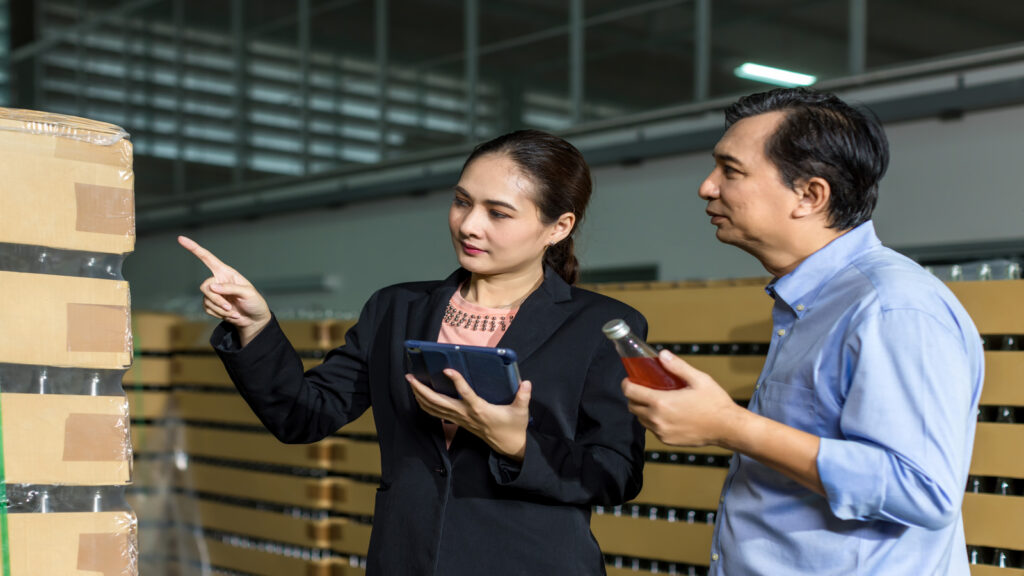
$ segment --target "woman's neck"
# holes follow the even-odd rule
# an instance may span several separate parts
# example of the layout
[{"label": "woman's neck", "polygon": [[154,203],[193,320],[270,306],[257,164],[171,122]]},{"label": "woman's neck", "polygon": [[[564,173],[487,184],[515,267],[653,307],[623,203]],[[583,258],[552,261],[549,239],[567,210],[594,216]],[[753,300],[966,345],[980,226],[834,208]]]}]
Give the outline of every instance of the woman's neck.
[{"label": "woman's neck", "polygon": [[488,308],[516,308],[535,290],[543,283],[543,269],[535,271],[493,275],[472,274],[469,280],[462,288],[462,295],[465,300],[471,303]]}]

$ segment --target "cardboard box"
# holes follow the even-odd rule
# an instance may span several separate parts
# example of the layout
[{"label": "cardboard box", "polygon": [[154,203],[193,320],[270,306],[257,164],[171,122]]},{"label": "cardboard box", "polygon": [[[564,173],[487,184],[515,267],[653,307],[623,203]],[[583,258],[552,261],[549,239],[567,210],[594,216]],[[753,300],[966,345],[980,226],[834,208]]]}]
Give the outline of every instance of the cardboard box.
[{"label": "cardboard box", "polygon": [[650,319],[648,342],[673,342],[688,343],[711,342],[719,343],[738,342],[769,342],[771,334],[771,312],[773,300],[764,293],[763,285],[688,287],[676,287],[672,285],[652,287],[625,288],[613,285],[600,287],[601,293],[629,304]]},{"label": "cardboard box", "polygon": [[114,125],[74,117],[23,110],[0,108],[0,172],[5,176],[0,192],[0,242],[43,246],[82,251],[122,254],[133,251],[135,236],[133,153],[126,131]]},{"label": "cardboard box", "polygon": [[368,549],[371,525],[344,518],[315,519],[277,511],[262,509],[225,502],[180,496],[176,505],[182,508],[195,507],[202,527],[208,530],[240,535],[258,540],[282,543],[307,548],[330,548],[334,551],[365,556]]},{"label": "cardboard box", "polygon": [[184,448],[189,454],[215,458],[276,465],[324,469],[352,474],[381,475],[379,443],[371,440],[357,440],[340,437],[331,437],[312,444],[283,444],[268,433],[252,432],[196,427],[185,427]]},{"label": "cardboard box", "polygon": [[192,462],[186,474],[179,478],[180,488],[201,493],[270,503],[278,505],[292,505],[308,509],[327,510],[368,516],[373,514],[378,483],[362,482],[343,477],[315,478]]},{"label": "cardboard box", "polygon": [[964,495],[963,508],[963,518],[967,544],[1018,550],[1024,550],[1024,498],[991,494],[968,493]]},{"label": "cardboard box", "polygon": [[129,403],[130,415],[132,420],[162,420],[168,418],[171,413],[170,407],[171,403],[171,388],[163,389],[141,390],[129,390],[125,392]]},{"label": "cardboard box", "polygon": [[209,561],[212,566],[263,576],[275,576],[281,574],[289,574],[309,576],[365,576],[365,570],[357,566],[351,566],[346,559],[313,560],[300,558],[273,551],[245,545],[235,546],[230,543],[208,537],[205,543],[209,556]]},{"label": "cardboard box", "polygon": [[[235,388],[219,357],[214,354],[211,347],[210,352],[202,354],[194,353],[184,353],[174,354],[171,360],[171,377],[173,383],[192,386]],[[322,363],[322,359],[310,358],[302,358],[303,368],[308,370],[317,366]],[[147,360],[146,356],[142,360]]]},{"label": "cardboard box", "polygon": [[178,315],[166,313],[145,311],[133,311],[132,316],[132,331],[134,335],[135,349],[144,354],[148,352],[168,353],[173,350],[172,338],[176,326],[182,323],[183,319]]},{"label": "cardboard box", "polygon": [[[170,356],[161,356],[143,355],[133,359],[132,367],[123,375],[122,384],[125,390],[142,387],[168,387],[172,384],[173,360]],[[133,346],[136,350],[139,343],[138,332],[133,329],[132,334]]]},{"label": "cardboard box", "polygon": [[0,393],[0,409],[2,413],[2,434],[5,481],[10,484],[52,484],[94,486],[127,484],[131,481],[132,461],[128,422],[128,406],[125,397]]},{"label": "cardboard box", "polygon": [[0,362],[48,366],[70,366],[87,368],[126,369],[132,360],[132,346],[129,287],[127,282],[87,278],[11,272],[0,272],[0,353]]},{"label": "cardboard box", "polygon": [[[159,423],[142,423],[132,422],[130,435],[134,454],[168,454],[173,452],[178,446],[179,441],[173,428],[167,424]],[[136,474],[134,481],[138,483],[139,479]]]},{"label": "cardboard box", "polygon": [[624,516],[617,517],[610,514],[596,514],[591,517],[591,529],[605,555],[620,555],[700,565],[708,566],[713,530],[713,525],[700,523],[672,522]]},{"label": "cardboard box", "polygon": [[134,514],[130,512],[113,512],[51,513],[16,513],[7,515],[9,533],[5,535],[9,544],[11,576],[61,575],[66,576],[133,576],[137,574],[137,526]]}]

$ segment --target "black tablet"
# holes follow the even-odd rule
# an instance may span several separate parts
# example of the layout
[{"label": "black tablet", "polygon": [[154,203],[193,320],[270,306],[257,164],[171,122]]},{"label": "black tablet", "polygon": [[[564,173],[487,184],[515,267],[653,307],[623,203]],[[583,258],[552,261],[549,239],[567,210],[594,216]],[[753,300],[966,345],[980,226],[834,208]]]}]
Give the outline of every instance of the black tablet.
[{"label": "black tablet", "polygon": [[406,340],[405,347],[409,371],[421,382],[432,387],[437,392],[458,398],[453,381],[443,374],[444,368],[452,368],[461,374],[480,397],[492,404],[508,404],[512,402],[517,392],[520,380],[516,354],[512,349],[469,346],[414,340]]}]

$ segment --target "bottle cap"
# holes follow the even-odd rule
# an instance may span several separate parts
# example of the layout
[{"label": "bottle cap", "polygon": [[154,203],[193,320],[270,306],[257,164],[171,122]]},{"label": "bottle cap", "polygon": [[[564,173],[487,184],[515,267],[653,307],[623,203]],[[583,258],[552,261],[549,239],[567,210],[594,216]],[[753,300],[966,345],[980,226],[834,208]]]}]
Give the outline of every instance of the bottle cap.
[{"label": "bottle cap", "polygon": [[629,326],[621,319],[615,319],[606,323],[602,328],[603,333],[610,339],[618,339],[630,332]]}]

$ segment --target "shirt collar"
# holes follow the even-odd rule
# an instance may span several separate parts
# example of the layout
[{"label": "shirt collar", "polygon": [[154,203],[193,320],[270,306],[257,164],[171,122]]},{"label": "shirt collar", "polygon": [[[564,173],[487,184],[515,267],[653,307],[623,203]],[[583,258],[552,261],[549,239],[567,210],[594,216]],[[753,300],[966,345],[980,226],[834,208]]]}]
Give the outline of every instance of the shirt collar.
[{"label": "shirt collar", "polygon": [[775,299],[787,304],[799,318],[809,309],[825,283],[860,254],[882,244],[875,233],[873,222],[869,220],[843,234],[809,256],[791,272],[770,282],[766,288],[766,292]]}]

